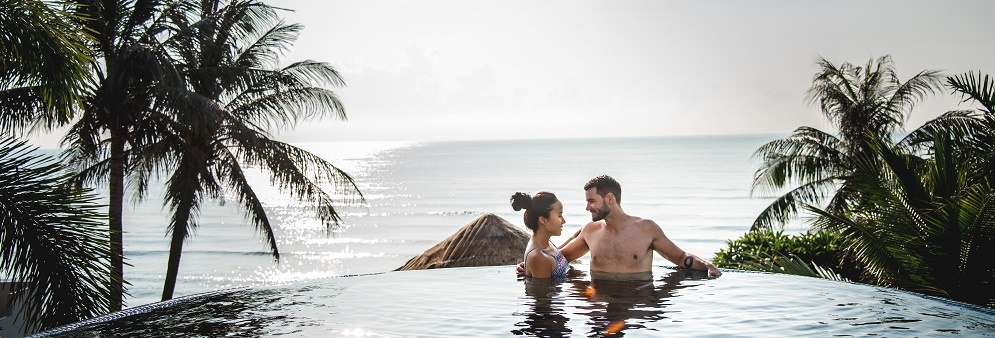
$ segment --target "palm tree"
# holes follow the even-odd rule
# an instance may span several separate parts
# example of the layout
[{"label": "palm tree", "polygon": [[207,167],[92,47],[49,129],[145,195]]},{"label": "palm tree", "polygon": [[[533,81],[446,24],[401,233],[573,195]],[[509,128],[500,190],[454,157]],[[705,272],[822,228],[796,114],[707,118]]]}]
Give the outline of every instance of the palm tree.
[{"label": "palm tree", "polygon": [[299,62],[274,70],[279,53],[291,44],[302,26],[282,24],[273,7],[252,0],[220,1],[201,1],[197,9],[171,18],[179,37],[168,42],[192,91],[217,102],[222,109],[176,111],[173,132],[147,147],[142,155],[149,159],[166,158],[170,160],[165,168],[170,171],[164,199],[173,214],[168,228],[171,233],[170,253],[162,300],[173,298],[183,244],[197,226],[196,214],[204,201],[210,199],[221,200],[226,190],[232,192],[257,231],[264,237],[275,260],[280,260],[273,229],[260,199],[247,181],[245,167],[261,167],[271,173],[271,181],[309,205],[328,230],[341,220],[333,205],[333,199],[322,187],[330,182],[336,191],[362,200],[362,196],[351,177],[325,160],[294,146],[270,139],[266,127],[292,125],[297,122],[330,114],[345,119],[345,110],[335,94],[322,85],[341,85],[342,81],[337,72],[326,64],[312,61]]},{"label": "palm tree", "polygon": [[[112,283],[109,277],[108,235],[104,230],[95,196],[90,190],[71,187],[67,183],[68,175],[57,161],[26,146],[25,142],[6,136],[0,139],[0,273],[15,285],[17,299],[23,306],[23,312],[15,314],[24,320],[23,334],[96,316],[108,312],[108,296]],[[66,123],[80,104],[89,76],[90,51],[86,47],[89,39],[73,22],[65,8],[48,1],[0,1],[0,69],[0,130],[5,135],[16,135],[31,127],[47,129]]]},{"label": "palm tree", "polygon": [[[860,203],[860,192],[850,188],[845,179],[854,169],[854,158],[872,153],[867,140],[872,136],[882,140],[890,140],[892,134],[900,129],[908,113],[919,102],[939,88],[941,79],[938,72],[930,70],[920,72],[904,82],[899,79],[889,55],[876,60],[870,59],[864,68],[845,63],[837,67],[825,59],[818,60],[819,69],[805,99],[811,103],[818,103],[823,113],[838,130],[836,135],[810,127],[800,127],[789,137],[772,141],[762,146],[753,155],[763,161],[754,176],[753,192],[773,193],[790,185],[795,186],[773,201],[756,219],[750,231],[769,230],[784,224],[804,206],[821,204],[825,198],[831,196],[826,209],[833,212],[842,212]],[[871,130],[871,135],[864,131]]]},{"label": "palm tree", "polygon": [[820,209],[809,205],[809,210],[821,216],[815,223],[817,228],[840,233],[846,246],[855,251],[854,257],[869,275],[865,282],[941,296],[982,305],[995,306],[995,263],[990,259],[995,253],[995,192],[990,184],[969,178],[975,166],[966,158],[973,155],[954,146],[954,134],[937,134],[931,145],[932,158],[926,159],[906,154],[898,147],[890,147],[875,135],[868,133],[870,153],[854,157],[852,172],[845,178],[853,190],[859,191],[865,202],[861,208],[843,212]]},{"label": "palm tree", "polygon": [[[947,78],[947,86],[952,89],[955,94],[959,94],[965,102],[974,102],[981,106],[974,115],[976,123],[969,125],[968,132],[962,134],[970,137],[963,138],[969,143],[967,148],[974,151],[974,156],[969,158],[976,166],[981,178],[986,179],[989,184],[995,185],[995,79],[990,78],[987,74],[968,72],[968,73]],[[948,127],[952,123],[945,123]]]},{"label": "palm tree", "polygon": [[0,130],[7,134],[19,133],[22,128],[34,125],[49,128],[68,122],[81,100],[89,74],[90,53],[85,47],[89,40],[83,32],[75,26],[65,9],[46,2],[35,0],[0,0],[0,56],[0,111]]},{"label": "palm tree", "polygon": [[[841,171],[837,178],[848,193],[858,197],[859,207],[835,210],[803,204],[804,208],[819,216],[813,224],[821,232],[841,234],[848,255],[840,263],[855,266],[865,274],[856,280],[863,282],[905,289],[995,307],[995,263],[986,258],[995,255],[995,191],[992,184],[993,157],[995,84],[989,77],[972,73],[947,78],[947,86],[968,101],[973,101],[982,107],[975,111],[965,110],[948,112],[918,128],[893,145],[887,135],[868,129],[863,132],[863,151],[846,157],[849,170]],[[823,270],[817,265],[783,256],[770,258],[768,265],[779,271],[827,277],[838,276],[841,269],[832,265]]]},{"label": "palm tree", "polygon": [[[150,0],[75,0],[79,13],[86,18],[79,23],[94,34],[94,48],[101,63],[92,66],[96,84],[85,96],[82,113],[62,141],[68,148],[63,156],[77,172],[76,181],[82,185],[106,181],[109,190],[108,225],[110,234],[111,280],[120,282],[111,290],[111,311],[121,310],[124,298],[122,215],[126,175],[137,173],[136,166],[149,164],[138,162],[131,153],[136,149],[140,149],[171,131],[169,112],[186,109],[208,109],[215,105],[187,91],[182,79],[162,41],[168,38],[167,14],[185,10],[188,3],[180,1]],[[139,198],[143,195],[148,177],[134,174],[131,183],[138,188]]]},{"label": "palm tree", "polygon": [[25,331],[36,331],[89,318],[106,313],[109,307],[108,296],[112,284],[108,277],[109,265],[108,238],[96,203],[97,197],[91,190],[74,188],[67,183],[70,176],[53,157],[40,155],[36,150],[26,146],[24,141],[5,138],[0,141],[0,274],[10,278],[20,291],[18,298],[24,307]]}]

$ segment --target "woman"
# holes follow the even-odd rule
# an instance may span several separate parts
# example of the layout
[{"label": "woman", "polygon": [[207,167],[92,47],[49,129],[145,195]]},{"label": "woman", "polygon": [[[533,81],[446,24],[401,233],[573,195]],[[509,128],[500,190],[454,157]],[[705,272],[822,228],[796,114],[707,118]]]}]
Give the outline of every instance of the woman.
[{"label": "woman", "polygon": [[558,248],[552,244],[550,238],[561,234],[563,225],[565,221],[563,217],[563,205],[553,193],[542,191],[533,196],[520,192],[514,194],[511,198],[511,205],[515,211],[524,210],[524,224],[534,233],[526,249],[524,263],[524,272],[527,277],[560,279],[565,278],[569,270],[568,260]]}]

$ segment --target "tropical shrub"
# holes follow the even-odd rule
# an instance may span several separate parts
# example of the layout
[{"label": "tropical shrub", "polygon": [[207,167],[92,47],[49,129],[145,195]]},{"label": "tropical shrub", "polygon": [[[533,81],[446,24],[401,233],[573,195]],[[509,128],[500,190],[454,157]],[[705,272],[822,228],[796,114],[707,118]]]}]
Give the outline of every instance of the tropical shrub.
[{"label": "tropical shrub", "polygon": [[[847,251],[839,234],[827,231],[808,232],[796,235],[788,235],[782,231],[754,231],[746,233],[738,239],[727,241],[727,247],[718,251],[712,261],[717,267],[735,269],[788,273],[811,276],[831,277],[835,279],[857,280],[860,273],[848,259]],[[820,270],[832,273],[819,273]],[[803,268],[798,263],[808,266]]]}]

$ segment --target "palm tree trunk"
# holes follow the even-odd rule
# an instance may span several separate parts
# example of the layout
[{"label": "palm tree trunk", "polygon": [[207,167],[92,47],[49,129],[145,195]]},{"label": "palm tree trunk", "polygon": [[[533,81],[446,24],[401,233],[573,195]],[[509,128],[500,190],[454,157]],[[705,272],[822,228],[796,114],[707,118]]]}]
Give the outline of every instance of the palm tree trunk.
[{"label": "palm tree trunk", "polygon": [[[182,251],[183,243],[187,235],[186,221],[183,221],[184,226],[175,226],[173,227],[169,258],[168,257],[167,271],[164,284],[162,296],[162,301],[164,301],[172,299],[175,288]],[[180,211],[177,213],[183,213],[189,215],[189,212]]]},{"label": "palm tree trunk", "polygon": [[[171,197],[174,213],[170,228],[172,233],[170,247],[170,251],[167,266],[167,271],[164,284],[162,296],[162,301],[172,299],[175,288],[182,252],[183,244],[190,231],[190,218],[196,199],[198,187],[187,184],[183,185],[188,181],[177,181],[171,180],[170,184],[179,184],[179,194]],[[194,174],[186,174],[189,172],[181,165],[177,172],[179,176],[188,178],[197,176]]]},{"label": "palm tree trunk", "polygon": [[123,208],[124,184],[124,149],[125,141],[123,131],[116,129],[111,129],[111,143],[109,189],[108,224],[110,241],[111,283],[109,298],[109,311],[113,312],[121,310],[123,303],[124,290],[123,263]]}]

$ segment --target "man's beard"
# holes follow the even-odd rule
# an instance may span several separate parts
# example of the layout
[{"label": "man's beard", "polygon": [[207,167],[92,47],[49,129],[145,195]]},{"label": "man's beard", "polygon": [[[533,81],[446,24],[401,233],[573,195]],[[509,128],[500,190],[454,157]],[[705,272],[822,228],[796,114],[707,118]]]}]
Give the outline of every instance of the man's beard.
[{"label": "man's beard", "polygon": [[604,219],[609,215],[610,211],[610,210],[606,205],[599,209],[593,214],[592,215],[592,221],[596,222]]}]

